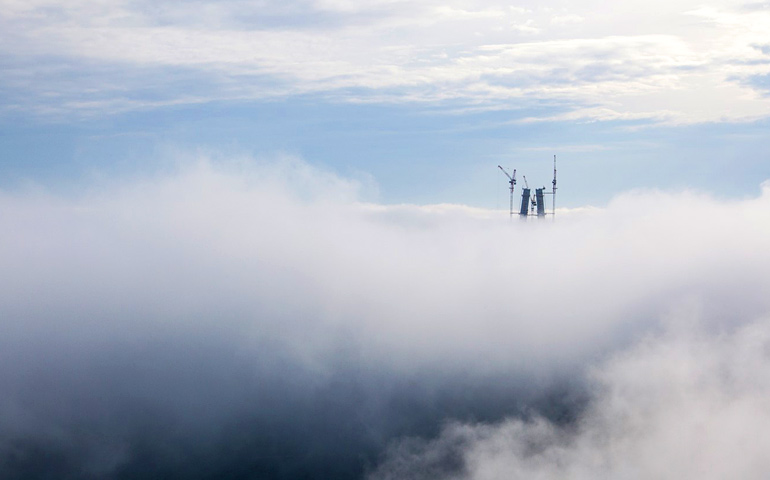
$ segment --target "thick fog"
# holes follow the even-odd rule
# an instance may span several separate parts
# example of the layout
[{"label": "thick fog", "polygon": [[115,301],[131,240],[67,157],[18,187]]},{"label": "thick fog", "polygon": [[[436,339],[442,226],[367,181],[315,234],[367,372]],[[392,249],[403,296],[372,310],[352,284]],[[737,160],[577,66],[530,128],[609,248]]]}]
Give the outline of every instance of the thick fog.
[{"label": "thick fog", "polygon": [[706,475],[758,478],[770,468],[758,453],[767,441],[770,367],[766,354],[770,305],[770,187],[744,200],[725,200],[694,192],[632,192],[618,197],[606,207],[559,210],[555,218],[508,221],[507,213],[453,205],[380,205],[372,201],[369,182],[340,178],[292,158],[268,162],[186,162],[164,174],[121,181],[100,179],[79,192],[56,193],[33,187],[0,193],[0,441],[0,472],[4,478],[363,478],[586,478],[600,476],[648,477]]},{"label": "thick fog", "polygon": [[715,335],[696,328],[691,331],[677,330],[658,337],[646,338],[633,348],[605,362],[593,372],[593,393],[588,407],[574,424],[560,426],[543,418],[511,419],[493,425],[455,423],[447,426],[438,438],[428,441],[413,438],[400,441],[390,447],[386,460],[369,479],[518,479],[582,479],[611,478],[636,479],[722,479],[727,478],[764,479],[770,471],[770,458],[767,454],[770,441],[770,331],[766,319],[727,334]]}]

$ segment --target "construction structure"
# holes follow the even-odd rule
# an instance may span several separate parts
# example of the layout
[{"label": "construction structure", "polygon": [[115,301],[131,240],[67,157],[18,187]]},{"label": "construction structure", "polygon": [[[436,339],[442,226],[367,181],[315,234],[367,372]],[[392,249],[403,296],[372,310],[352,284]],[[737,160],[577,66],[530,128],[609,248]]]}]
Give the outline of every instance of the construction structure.
[{"label": "construction structure", "polygon": [[[556,173],[556,155],[554,155],[554,161],[552,187],[552,192],[545,191],[545,187],[535,189],[535,193],[533,196],[527,182],[526,176],[523,176],[525,186],[522,190],[521,203],[518,213],[519,217],[525,220],[528,216],[545,217],[547,214],[545,204],[545,195],[552,195],[552,208],[551,215],[555,217],[555,202],[557,186]],[[513,174],[511,176],[502,166],[498,165],[499,169],[509,178],[510,202],[510,215],[512,219],[514,215],[514,191],[516,183],[516,169],[513,170]]]}]

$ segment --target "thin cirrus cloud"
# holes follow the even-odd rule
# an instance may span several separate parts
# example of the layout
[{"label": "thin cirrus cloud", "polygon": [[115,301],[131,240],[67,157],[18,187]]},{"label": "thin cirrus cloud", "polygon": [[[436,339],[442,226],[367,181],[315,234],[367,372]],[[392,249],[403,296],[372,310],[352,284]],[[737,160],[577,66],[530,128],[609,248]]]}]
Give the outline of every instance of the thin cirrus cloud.
[{"label": "thin cirrus cloud", "polygon": [[[199,2],[158,6],[145,2],[82,1],[59,6],[58,2],[5,2],[2,17],[6,71],[4,83],[19,99],[6,108],[72,112],[116,111],[184,102],[277,98],[301,94],[331,95],[349,101],[440,103],[449,100],[490,107],[551,102],[563,108],[565,117],[589,120],[638,118],[677,123],[756,119],[767,115],[770,105],[752,79],[768,73],[768,56],[762,48],[770,19],[767,10],[725,3],[705,7],[695,3],[628,4],[609,12],[592,3],[512,6],[494,1],[458,4],[442,2],[300,2],[277,5],[240,2]],[[46,68],[72,70],[72,79],[44,80]],[[183,89],[168,80],[169,72],[187,79]],[[31,84],[21,78],[35,71]]]},{"label": "thin cirrus cloud", "polygon": [[[361,201],[361,184],[286,158],[275,162],[219,164],[198,160],[166,175],[122,181],[66,196],[32,189],[0,195],[1,234],[0,343],[0,470],[11,478],[106,478],[171,477],[360,478],[367,472],[378,478],[419,478],[423,463],[446,458],[433,471],[484,479],[509,463],[532,473],[542,459],[560,455],[560,467],[583,454],[605,458],[603,434],[634,452],[656,445],[658,429],[690,399],[702,398],[685,422],[688,436],[704,412],[712,412],[744,439],[745,419],[765,393],[760,384],[750,389],[751,378],[766,376],[767,365],[757,354],[766,336],[760,322],[770,309],[768,190],[756,198],[726,201],[693,192],[636,191],[616,197],[605,209],[557,210],[557,221],[509,221],[506,214],[454,205],[388,206]],[[654,421],[637,432],[624,411],[646,407],[632,402],[649,402]],[[451,420],[459,422],[463,449],[441,453],[458,432],[440,428]],[[528,451],[532,443],[544,448],[542,458],[516,457],[515,451]],[[668,385],[680,386],[682,396],[658,398]],[[515,452],[496,455],[508,441]],[[511,431],[524,433],[511,441]]]}]

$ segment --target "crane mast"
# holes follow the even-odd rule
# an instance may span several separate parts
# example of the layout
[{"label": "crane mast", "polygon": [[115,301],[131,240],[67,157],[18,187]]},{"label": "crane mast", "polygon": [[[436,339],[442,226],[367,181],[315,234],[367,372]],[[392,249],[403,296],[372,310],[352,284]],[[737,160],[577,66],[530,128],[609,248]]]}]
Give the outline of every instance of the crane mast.
[{"label": "crane mast", "polygon": [[499,169],[508,177],[510,186],[510,216],[512,217],[514,212],[513,209],[513,195],[516,182],[516,169],[513,169],[513,174],[510,176],[502,166],[498,165]]},{"label": "crane mast", "polygon": [[552,191],[552,196],[553,194],[552,203],[552,214],[555,219],[555,203],[557,186],[557,182],[556,175],[557,177],[556,160],[556,155],[554,155],[554,166],[553,170]]}]

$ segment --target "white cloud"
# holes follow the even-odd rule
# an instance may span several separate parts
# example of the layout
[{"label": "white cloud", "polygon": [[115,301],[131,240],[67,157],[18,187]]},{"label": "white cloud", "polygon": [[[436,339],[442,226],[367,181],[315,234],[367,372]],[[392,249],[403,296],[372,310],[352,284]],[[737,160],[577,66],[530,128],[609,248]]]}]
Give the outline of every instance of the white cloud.
[{"label": "white cloud", "polygon": [[[60,275],[76,271],[77,282],[67,282],[68,299],[57,311],[98,308],[113,285],[123,285],[147,319],[168,310],[209,311],[221,300],[205,290],[211,281],[232,292],[234,303],[254,312],[281,311],[290,297],[304,298],[294,305],[317,313],[308,318],[281,324],[254,324],[254,329],[275,328],[276,339],[294,344],[298,330],[314,331],[323,339],[329,323],[361,333],[357,341],[379,360],[402,358],[405,367],[444,361],[449,356],[470,365],[483,363],[505,369],[529,358],[547,364],[557,357],[568,362],[594,351],[617,334],[654,322],[669,302],[689,291],[736,308],[732,290],[722,291],[724,282],[740,272],[744,279],[742,296],[755,311],[767,306],[762,289],[770,259],[763,244],[769,235],[765,193],[759,200],[726,203],[693,194],[637,193],[619,197],[602,213],[561,215],[559,222],[510,223],[486,211],[446,206],[419,207],[374,205],[356,202],[355,184],[291,162],[279,168],[247,168],[235,176],[203,164],[179,175],[74,200],[47,197],[6,195],[3,206],[8,226],[2,268],[23,275],[5,279],[5,304],[29,313],[28,323],[53,321],[29,291],[59,299]],[[179,272],[197,271],[202,281],[194,281]],[[154,264],[164,265],[162,274]]]},{"label": "white cloud", "polygon": [[[618,457],[638,450],[641,464],[664,432],[655,429],[670,419],[680,421],[685,437],[699,431],[698,422],[728,431],[724,441],[745,439],[744,418],[765,394],[763,357],[766,328],[745,326],[770,313],[770,251],[770,188],[757,198],[726,201],[691,192],[628,192],[604,208],[560,210],[555,220],[509,221],[506,215],[460,206],[379,205],[360,199],[361,185],[289,158],[274,162],[186,162],[169,174],[88,188],[75,195],[55,195],[37,189],[0,194],[0,211],[5,227],[0,234],[0,353],[0,460],[12,453],[61,448],[69,463],[53,467],[81,469],[98,460],[104,474],[144,460],[136,448],[169,462],[202,458],[213,472],[220,464],[200,452],[221,452],[212,438],[235,443],[256,438],[278,450],[266,460],[252,448],[232,462],[281,462],[282,468],[301,468],[292,452],[320,449],[329,465],[358,465],[398,434],[421,434],[455,416],[516,414],[519,405],[538,408],[537,398],[555,386],[569,391],[582,375],[597,359],[620,354],[599,370],[595,405],[615,401],[584,416],[586,439],[544,423],[533,425],[512,421],[501,426],[462,427],[463,454],[480,479],[510,465],[534,472],[539,463],[497,453],[496,445],[519,445],[509,432],[521,432],[524,439],[541,441],[545,454],[571,460],[575,449],[600,447],[591,432],[605,433],[627,406],[640,411],[620,424]],[[705,339],[675,311],[682,303],[700,305]],[[674,337],[647,341],[629,353],[617,353],[662,327],[675,331]],[[652,421],[627,438],[634,419],[649,412]],[[711,433],[703,436],[706,450],[721,445]],[[685,455],[692,451],[674,433],[670,438]],[[227,443],[223,451],[243,451],[243,444]],[[661,410],[643,410],[661,395]],[[227,425],[246,425],[233,436]],[[686,456],[673,466],[687,471]],[[549,466],[572,472],[567,462]],[[740,333],[725,337],[711,335],[719,331]],[[2,460],[0,472],[15,470]]]},{"label": "white cloud", "polygon": [[558,25],[575,24],[584,22],[585,20],[584,18],[578,15],[572,14],[566,14],[564,15],[557,15],[551,18],[551,23]]},{"label": "white cloud", "polygon": [[[571,479],[607,478],[718,479],[734,476],[749,479],[765,478],[770,470],[770,461],[766,455],[766,446],[770,440],[770,362],[767,352],[770,347],[770,329],[766,318],[728,333],[719,334],[696,326],[686,320],[693,313],[677,312],[671,320],[687,322],[686,328],[670,331],[660,336],[646,338],[634,347],[605,361],[594,373],[594,390],[588,407],[574,423],[560,426],[543,419],[511,420],[495,425],[454,424],[447,427],[439,438],[426,442],[404,441],[391,447],[389,458],[370,479],[405,479],[440,478],[487,480],[506,478]],[[454,459],[454,468],[445,466],[449,458]]]},{"label": "white cloud", "polygon": [[[763,43],[769,16],[764,10],[743,10],[730,5],[702,7],[694,3],[627,4],[610,12],[588,2],[571,5],[570,10],[528,4],[513,8],[495,1],[463,2],[311,2],[307,4],[253,5],[242,2],[153,7],[141,2],[84,1],[66,4],[6,2],[2,15],[4,56],[41,58],[24,65],[30,70],[53,57],[79,63],[85,72],[93,62],[130,69],[139,67],[189,69],[189,73],[215,79],[204,95],[210,100],[330,92],[352,89],[342,97],[352,100],[440,101],[447,99],[509,105],[536,100],[556,101],[568,109],[590,112],[592,107],[617,109],[619,116],[675,117],[679,123],[750,119],[768,115],[770,103],[739,78],[768,73],[767,63],[751,62],[765,57],[754,45]],[[77,102],[61,90],[48,100],[32,83],[33,103],[52,102],[64,109],[78,111]],[[104,90],[109,97],[139,86],[125,83],[119,74],[107,77],[117,88]],[[266,75],[272,77],[271,89],[262,84]],[[487,48],[492,44],[506,47],[496,51]],[[167,89],[161,94],[185,96]]]}]

